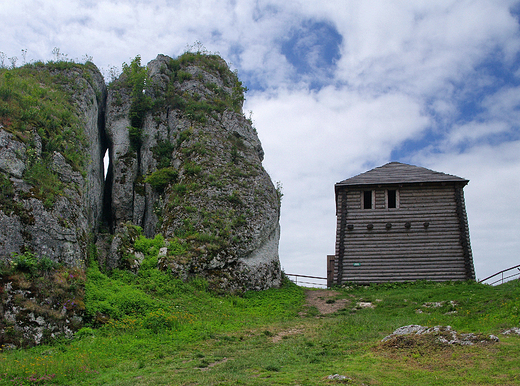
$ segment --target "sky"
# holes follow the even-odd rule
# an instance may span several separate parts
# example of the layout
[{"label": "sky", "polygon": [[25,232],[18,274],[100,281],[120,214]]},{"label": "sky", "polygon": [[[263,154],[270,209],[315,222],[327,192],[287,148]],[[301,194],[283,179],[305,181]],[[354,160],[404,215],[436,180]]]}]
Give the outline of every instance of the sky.
[{"label": "sky", "polygon": [[326,277],[326,254],[334,254],[336,226],[334,184],[340,181],[392,161],[407,163],[458,176],[471,181],[464,189],[476,275],[480,279],[520,263],[520,2],[504,0],[326,0],[145,0],[5,0],[0,3],[0,59],[10,66],[15,56],[17,65],[34,60],[54,60],[58,57],[82,61],[90,58],[107,77],[139,53],[144,64],[160,54],[176,57],[198,41],[210,52],[220,54],[249,89],[243,111],[252,118],[265,152],[264,166],[273,180],[283,186],[281,221],[280,260],[286,273]]}]

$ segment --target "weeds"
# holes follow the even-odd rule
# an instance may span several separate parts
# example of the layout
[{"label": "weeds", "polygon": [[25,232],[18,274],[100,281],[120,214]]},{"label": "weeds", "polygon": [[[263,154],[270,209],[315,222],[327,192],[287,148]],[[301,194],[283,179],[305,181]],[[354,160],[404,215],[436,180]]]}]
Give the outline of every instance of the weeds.
[{"label": "weeds", "polygon": [[[238,79],[237,74],[230,71],[224,61],[217,55],[210,54],[205,51],[199,51],[195,52],[186,52],[176,59],[172,59],[168,65],[168,67],[172,74],[166,94],[166,99],[171,106],[175,108],[181,109],[188,119],[194,122],[206,124],[209,117],[216,119],[218,114],[222,114],[226,110],[230,110],[240,114],[244,98],[244,94],[247,90]],[[189,69],[190,66],[195,66],[222,79],[224,83],[225,89],[211,82],[204,84],[207,91],[204,96],[197,93],[183,92],[179,85],[184,82],[192,80],[193,76]],[[200,72],[196,77],[200,83],[204,83],[204,75]]]},{"label": "weeds", "polygon": [[45,274],[58,267],[60,265],[49,258],[45,256],[38,259],[36,255],[30,252],[25,252],[21,254],[14,253],[11,265],[13,272],[19,271],[27,273],[31,275],[41,274]]},{"label": "weeds", "polygon": [[170,166],[171,159],[172,157],[172,153],[175,149],[174,145],[167,141],[158,141],[157,145],[151,148],[153,155],[157,162],[157,168],[160,169],[165,168]]},{"label": "weeds", "polygon": [[154,172],[148,176],[144,181],[149,184],[157,191],[162,193],[167,186],[171,184],[176,182],[178,177],[178,172],[174,168],[170,167],[159,169]]}]

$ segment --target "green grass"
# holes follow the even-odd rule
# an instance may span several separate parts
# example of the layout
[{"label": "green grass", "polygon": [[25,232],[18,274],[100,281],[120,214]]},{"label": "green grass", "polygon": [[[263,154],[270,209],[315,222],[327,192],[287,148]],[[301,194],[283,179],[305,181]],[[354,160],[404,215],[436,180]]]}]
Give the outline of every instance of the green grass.
[{"label": "green grass", "polygon": [[[137,275],[124,271],[114,271],[109,277],[93,267],[88,271],[85,301],[92,328],[84,328],[71,340],[24,350],[5,351],[0,354],[0,384],[130,385],[329,385],[334,384],[375,385],[514,385],[520,383],[520,337],[500,335],[503,329],[520,325],[520,280],[494,287],[473,283],[443,283],[421,282],[338,289],[334,304],[347,298],[346,307],[331,315],[322,315],[304,306],[305,290],[287,281],[282,288],[259,292],[247,292],[241,296],[218,296],[207,291],[207,282],[198,279],[185,283],[153,268],[142,269]],[[386,347],[379,341],[398,327],[410,324],[433,325],[450,325],[457,331],[499,335],[501,341],[495,344],[468,346],[441,346],[437,344],[417,344],[399,348]],[[153,259],[162,241],[142,239],[137,245],[146,253],[145,261]],[[334,373],[349,377],[348,381],[326,379]],[[357,302],[373,302],[375,309],[357,307]],[[96,316],[105,315],[104,325]],[[439,307],[427,306],[434,302],[441,303]]]}]

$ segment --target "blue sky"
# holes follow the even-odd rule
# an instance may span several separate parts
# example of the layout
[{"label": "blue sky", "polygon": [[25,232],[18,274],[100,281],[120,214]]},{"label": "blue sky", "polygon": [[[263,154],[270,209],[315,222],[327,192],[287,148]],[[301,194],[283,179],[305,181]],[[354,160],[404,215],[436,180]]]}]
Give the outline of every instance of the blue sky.
[{"label": "blue sky", "polygon": [[145,63],[160,53],[176,57],[198,40],[210,51],[220,53],[249,88],[244,109],[253,119],[265,151],[264,165],[274,181],[280,181],[284,189],[281,224],[280,256],[285,272],[326,276],[326,254],[334,253],[335,231],[334,183],[391,161],[405,162],[460,176],[470,180],[465,192],[475,266],[479,279],[520,262],[520,196],[520,2],[504,0],[397,0],[392,2],[380,0],[276,1],[139,0],[69,1],[20,0],[1,3],[0,50],[9,58],[16,56],[22,62],[21,49],[27,49],[26,60],[51,60],[53,47],[57,47],[70,58],[80,60],[88,54],[104,73],[140,54]]}]

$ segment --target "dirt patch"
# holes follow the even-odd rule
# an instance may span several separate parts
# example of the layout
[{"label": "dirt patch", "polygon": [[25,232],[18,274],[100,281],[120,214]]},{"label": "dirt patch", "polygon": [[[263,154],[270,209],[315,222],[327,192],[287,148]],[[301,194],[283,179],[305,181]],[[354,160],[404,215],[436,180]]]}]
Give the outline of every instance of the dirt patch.
[{"label": "dirt patch", "polygon": [[336,291],[328,290],[306,290],[306,307],[314,307],[318,310],[319,314],[324,315],[333,313],[345,308],[350,301],[347,299],[334,299],[340,294]]},{"label": "dirt patch", "polygon": [[226,357],[222,358],[224,359],[208,364],[207,367],[198,368],[202,371],[207,371],[211,369],[211,368],[216,366],[220,364],[226,363],[229,359]]},{"label": "dirt patch", "polygon": [[288,337],[288,336],[301,334],[303,333],[303,329],[296,328],[288,330],[279,332],[279,333],[274,336],[273,335],[272,342],[275,343],[280,342],[284,337]]}]

